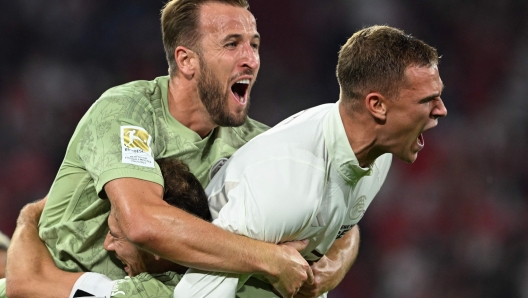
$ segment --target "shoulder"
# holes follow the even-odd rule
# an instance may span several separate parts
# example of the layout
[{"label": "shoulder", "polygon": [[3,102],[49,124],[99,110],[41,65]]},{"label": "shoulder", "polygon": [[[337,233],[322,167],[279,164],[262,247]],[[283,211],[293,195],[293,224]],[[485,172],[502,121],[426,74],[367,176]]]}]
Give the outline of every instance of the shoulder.
[{"label": "shoulder", "polygon": [[158,83],[161,78],[157,78],[151,81],[143,80],[134,81],[130,82],[110,88],[102,94],[101,98],[123,97],[134,98],[140,98],[147,99],[153,97],[156,93],[160,93],[160,89]]},{"label": "shoulder", "polygon": [[392,161],[392,154],[388,153],[382,155],[376,159],[375,163],[380,170],[383,171],[388,171],[391,165]]},{"label": "shoulder", "polygon": [[125,106],[129,107],[138,105],[144,107],[151,106],[152,102],[161,101],[161,91],[157,82],[158,78],[151,81],[142,80],[134,81],[113,87],[104,92],[96,102],[95,105],[104,105],[102,106],[112,105],[117,107],[121,106]]},{"label": "shoulder", "polygon": [[235,127],[231,128],[236,135],[242,139],[247,142],[256,136],[268,130],[269,128],[270,127],[260,122],[250,118],[248,118],[246,122],[241,126],[239,127]]},{"label": "shoulder", "polygon": [[148,119],[152,118],[152,115],[161,108],[161,91],[158,84],[158,79],[150,81],[135,81],[113,87],[104,92],[96,102],[92,106],[86,114],[92,119],[95,117],[100,120],[105,119],[114,119],[119,118],[130,119],[136,122],[143,122]]},{"label": "shoulder", "polygon": [[238,127],[220,127],[220,132],[219,136],[227,143],[231,145],[234,148],[239,148],[257,136],[268,130],[269,126],[250,118],[247,118],[247,121],[242,125]]}]

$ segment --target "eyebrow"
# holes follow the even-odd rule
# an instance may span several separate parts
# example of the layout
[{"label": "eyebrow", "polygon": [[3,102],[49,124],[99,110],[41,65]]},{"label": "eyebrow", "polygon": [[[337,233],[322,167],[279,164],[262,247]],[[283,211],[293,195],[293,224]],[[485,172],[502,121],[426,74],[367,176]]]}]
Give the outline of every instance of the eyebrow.
[{"label": "eyebrow", "polygon": [[446,86],[442,85],[442,90],[438,93],[436,93],[427,97],[423,98],[419,100],[419,103],[424,103],[435,99],[436,98],[440,97],[445,87]]},{"label": "eyebrow", "polygon": [[[223,40],[224,42],[234,38],[235,39],[241,39],[243,38],[242,34],[228,34]],[[255,38],[260,40],[261,39],[259,34],[258,33],[254,35],[253,35],[252,39],[256,39]]]}]

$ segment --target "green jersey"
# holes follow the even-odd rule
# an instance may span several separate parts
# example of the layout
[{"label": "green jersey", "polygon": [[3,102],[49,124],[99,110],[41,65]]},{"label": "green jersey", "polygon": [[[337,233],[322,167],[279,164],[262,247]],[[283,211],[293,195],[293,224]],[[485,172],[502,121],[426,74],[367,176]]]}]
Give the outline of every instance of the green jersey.
[{"label": "green jersey", "polygon": [[104,274],[113,279],[123,278],[125,274],[120,263],[104,250],[103,243],[108,230],[106,221],[110,210],[110,205],[103,188],[106,183],[114,179],[126,177],[142,179],[163,185],[163,177],[155,160],[167,157],[175,157],[185,162],[204,187],[209,183],[211,166],[220,159],[231,156],[237,149],[254,137],[266,130],[267,126],[250,119],[241,127],[217,127],[209,135],[202,139],[199,135],[174,119],[169,112],[167,94],[169,77],[160,77],[152,81],[137,81],[115,87],[107,91],[97,100],[80,121],[69,143],[65,157],[51,188],[39,225],[39,236],[44,240],[58,267],[67,271],[90,271]]}]

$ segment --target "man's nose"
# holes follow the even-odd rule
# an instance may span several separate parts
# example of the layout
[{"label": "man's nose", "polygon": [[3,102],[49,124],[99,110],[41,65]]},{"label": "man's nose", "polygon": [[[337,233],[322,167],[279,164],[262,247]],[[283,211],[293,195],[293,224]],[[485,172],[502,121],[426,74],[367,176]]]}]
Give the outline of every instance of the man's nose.
[{"label": "man's nose", "polygon": [[432,117],[435,119],[439,118],[444,117],[447,115],[447,110],[442,100],[440,99],[436,102],[435,106],[432,111]]},{"label": "man's nose", "polygon": [[241,50],[241,62],[243,67],[246,67],[252,69],[257,69],[260,63],[260,59],[259,55],[258,50],[254,48],[251,44],[244,44],[242,49]]},{"label": "man's nose", "polygon": [[108,232],[104,241],[104,242],[103,246],[105,250],[110,251],[114,250],[113,249],[113,238],[110,234],[110,232]]}]

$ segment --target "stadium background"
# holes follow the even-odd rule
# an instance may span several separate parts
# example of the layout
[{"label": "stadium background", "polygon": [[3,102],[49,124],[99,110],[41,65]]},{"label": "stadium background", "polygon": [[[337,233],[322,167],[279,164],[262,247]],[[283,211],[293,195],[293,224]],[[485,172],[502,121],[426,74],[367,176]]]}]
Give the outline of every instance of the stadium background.
[{"label": "stadium background", "polygon": [[[526,155],[528,147],[528,2],[523,0],[480,1],[474,0],[439,0],[431,1],[385,0],[253,0],[250,7],[258,20],[258,29],[262,36],[261,71],[252,95],[251,116],[271,126],[289,115],[312,106],[338,100],[338,87],[334,74],[338,48],[355,31],[365,25],[386,24],[401,28],[435,46],[443,57],[439,71],[446,87],[443,97],[449,113],[436,129],[425,134],[425,148],[414,165],[395,162],[386,184],[361,221],[362,243],[358,260],[346,278],[329,297],[528,297],[528,167]],[[69,138],[82,114],[107,88],[136,79],[152,79],[167,72],[158,22],[162,1],[43,0],[3,1],[0,17],[0,230],[11,236],[18,212],[25,203],[43,197],[47,192],[61,161]]]}]

